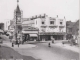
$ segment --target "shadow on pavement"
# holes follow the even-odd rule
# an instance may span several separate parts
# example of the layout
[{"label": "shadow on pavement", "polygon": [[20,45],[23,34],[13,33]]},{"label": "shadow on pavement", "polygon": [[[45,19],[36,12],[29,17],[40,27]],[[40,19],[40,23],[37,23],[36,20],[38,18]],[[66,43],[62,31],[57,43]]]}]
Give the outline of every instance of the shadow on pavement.
[{"label": "shadow on pavement", "polygon": [[37,60],[30,56],[25,56],[20,54],[16,51],[11,48],[3,46],[1,46],[0,49],[0,59],[3,59],[1,58],[5,59],[9,59],[14,58],[12,59],[17,59],[30,60]]}]

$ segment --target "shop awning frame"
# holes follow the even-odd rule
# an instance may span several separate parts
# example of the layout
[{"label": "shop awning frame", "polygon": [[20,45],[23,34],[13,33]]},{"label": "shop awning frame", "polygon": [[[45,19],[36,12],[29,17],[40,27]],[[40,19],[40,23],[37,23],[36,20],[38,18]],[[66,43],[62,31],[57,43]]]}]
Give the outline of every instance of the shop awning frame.
[{"label": "shop awning frame", "polygon": [[32,37],[38,37],[38,34],[29,34],[31,38]]}]

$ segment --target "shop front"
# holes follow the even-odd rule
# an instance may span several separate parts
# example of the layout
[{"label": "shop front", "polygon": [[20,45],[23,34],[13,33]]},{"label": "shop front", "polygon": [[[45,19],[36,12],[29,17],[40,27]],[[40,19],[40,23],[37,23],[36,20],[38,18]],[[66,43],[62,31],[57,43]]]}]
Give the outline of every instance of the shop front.
[{"label": "shop front", "polygon": [[32,41],[36,40],[37,42],[38,38],[38,29],[34,28],[34,29],[30,27],[28,30],[28,28],[24,30],[22,30],[22,40],[25,41]]},{"label": "shop front", "polygon": [[46,41],[51,40],[51,36],[52,37],[56,40],[63,40],[65,37],[65,33],[41,33],[39,34],[40,38],[41,41],[45,40]]}]

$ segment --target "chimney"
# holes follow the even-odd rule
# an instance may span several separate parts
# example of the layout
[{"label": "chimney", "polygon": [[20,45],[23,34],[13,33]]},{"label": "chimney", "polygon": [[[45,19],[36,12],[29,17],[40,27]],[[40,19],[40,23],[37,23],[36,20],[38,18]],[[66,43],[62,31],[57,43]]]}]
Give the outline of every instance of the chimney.
[{"label": "chimney", "polygon": [[65,15],[64,18],[65,20]]},{"label": "chimney", "polygon": [[58,14],[57,17],[58,19]]},{"label": "chimney", "polygon": [[37,20],[37,15],[35,17]]}]

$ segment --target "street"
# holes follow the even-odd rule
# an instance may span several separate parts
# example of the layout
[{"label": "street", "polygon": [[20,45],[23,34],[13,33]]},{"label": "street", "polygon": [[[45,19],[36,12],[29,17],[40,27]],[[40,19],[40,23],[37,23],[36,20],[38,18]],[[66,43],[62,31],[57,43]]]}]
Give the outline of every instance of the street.
[{"label": "street", "polygon": [[[40,59],[41,60],[70,60],[74,59],[75,60],[79,60],[79,53],[75,52],[70,50],[64,49],[58,46],[56,46],[53,44],[51,44],[51,47],[48,47],[48,42],[34,42],[32,43],[26,43],[22,45],[24,46],[28,44],[35,45],[36,45],[36,47],[30,48],[25,48],[27,47],[23,48],[13,48],[13,50],[14,50],[18,53],[23,56],[30,56],[36,59],[36,60]],[[10,55],[13,54],[15,57],[14,53],[9,53]],[[9,39],[5,40],[10,43],[8,40]],[[5,41],[2,43],[7,43]],[[14,45],[14,47],[15,47],[15,46]]]},{"label": "street", "polygon": [[74,52],[69,50],[63,49],[59,47],[54,46],[50,47],[49,48],[47,43],[33,43],[38,46],[37,47],[29,49],[24,48],[26,49],[16,49],[18,52],[24,55],[28,55],[33,57],[37,59],[46,60],[69,60],[74,59],[75,60],[79,60],[79,53]]}]

